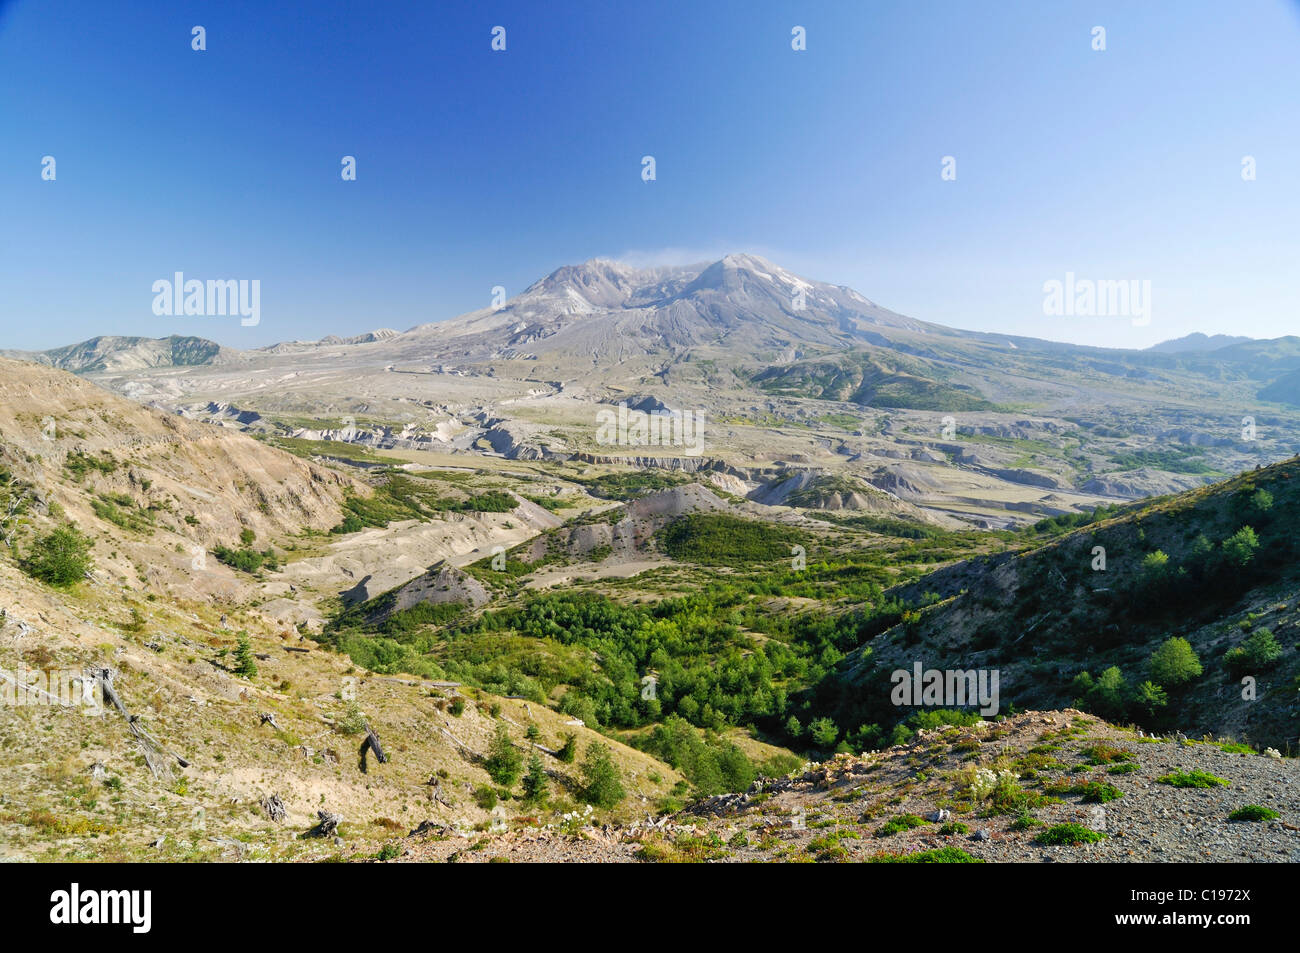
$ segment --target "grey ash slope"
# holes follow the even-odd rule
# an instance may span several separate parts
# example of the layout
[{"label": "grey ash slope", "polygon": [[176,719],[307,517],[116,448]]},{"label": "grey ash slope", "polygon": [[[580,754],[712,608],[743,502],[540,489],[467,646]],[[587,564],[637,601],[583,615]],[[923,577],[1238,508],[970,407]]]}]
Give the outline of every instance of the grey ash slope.
[{"label": "grey ash slope", "polygon": [[388,343],[412,355],[468,360],[554,360],[567,358],[606,365],[651,356],[664,356],[707,345],[726,347],[735,360],[756,359],[768,353],[809,348],[845,348],[868,341],[870,328],[883,326],[916,331],[943,330],[881,308],[850,289],[801,278],[755,255],[731,255],[710,264],[641,270],[603,259],[560,268],[496,310],[486,309],[447,322],[419,326]]}]

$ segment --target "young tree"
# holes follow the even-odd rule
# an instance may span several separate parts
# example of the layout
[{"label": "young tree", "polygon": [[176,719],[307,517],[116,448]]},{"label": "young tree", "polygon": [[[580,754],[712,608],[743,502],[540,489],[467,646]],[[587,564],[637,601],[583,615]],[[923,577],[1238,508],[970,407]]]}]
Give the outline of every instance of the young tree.
[{"label": "young tree", "polygon": [[1180,637],[1172,637],[1164,642],[1152,655],[1149,661],[1149,669],[1153,680],[1158,684],[1168,688],[1176,688],[1200,676],[1203,670],[1199,659],[1188,641]]},{"label": "young tree", "polygon": [[1224,557],[1230,566],[1236,569],[1242,569],[1252,561],[1259,546],[1259,541],[1255,530],[1249,526],[1243,526],[1238,532],[1224,540],[1222,545]]},{"label": "young tree", "polygon": [[1153,607],[1158,610],[1168,608],[1167,604],[1174,582],[1177,578],[1175,570],[1171,564],[1168,556],[1164,551],[1157,549],[1143,557],[1140,569],[1140,580]]},{"label": "young tree", "polygon": [[91,550],[93,542],[70,524],[57,528],[48,534],[35,540],[30,550],[20,561],[21,568],[31,576],[56,588],[69,588],[83,579],[92,566]]},{"label": "young tree", "polygon": [[625,793],[618,770],[613,762],[609,747],[598,742],[589,744],[580,769],[585,783],[581,791],[581,798],[599,808],[609,809],[614,807],[624,799]]},{"label": "young tree", "polygon": [[495,782],[507,788],[513,785],[519,778],[522,767],[522,756],[514,746],[505,724],[499,721],[484,766],[486,771]]},{"label": "young tree", "polygon": [[1164,688],[1148,680],[1141,683],[1136,690],[1134,702],[1149,717],[1153,717],[1156,711],[1167,706],[1168,698]]},{"label": "young tree", "polygon": [[576,735],[571,733],[566,733],[563,737],[563,742],[557,754],[557,759],[563,763],[572,764],[576,759],[576,752],[577,742]]},{"label": "young tree", "polygon": [[1141,569],[1145,579],[1152,582],[1159,582],[1168,574],[1169,557],[1161,550],[1157,549],[1145,556],[1141,564]]},{"label": "young tree", "polygon": [[1112,666],[1101,672],[1087,699],[1092,710],[1103,717],[1113,720],[1123,717],[1126,711],[1129,691],[1127,681],[1119,667]]},{"label": "young tree", "polygon": [[238,642],[234,657],[236,674],[246,678],[251,678],[256,675],[258,671],[252,650],[250,641],[247,631],[241,631],[238,635]]},{"label": "young tree", "polygon": [[838,736],[838,727],[829,717],[822,717],[812,721],[809,726],[809,734],[814,744],[821,748],[826,748],[832,746]]},{"label": "young tree", "polygon": [[529,759],[527,770],[524,776],[522,784],[526,801],[539,802],[545,799],[548,788],[548,780],[540,756],[534,751]]}]

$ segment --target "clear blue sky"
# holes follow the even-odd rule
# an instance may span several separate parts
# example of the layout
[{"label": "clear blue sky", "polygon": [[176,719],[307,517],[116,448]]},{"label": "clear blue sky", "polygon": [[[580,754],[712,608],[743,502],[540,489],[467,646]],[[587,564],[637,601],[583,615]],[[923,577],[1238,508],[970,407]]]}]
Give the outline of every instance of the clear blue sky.
[{"label": "clear blue sky", "polygon": [[[807,276],[849,285],[886,307],[945,325],[1117,346],[1143,346],[1194,330],[1272,336],[1300,332],[1300,14],[1296,0],[1133,2],[617,2],[227,3],[0,1],[0,347],[47,348],[99,334],[200,334],[236,347],[436,321],[488,304],[494,284],[513,294],[559,265],[601,256],[668,262],[753,250]],[[193,278],[260,278],[263,322],[247,329],[231,318],[153,316],[151,283],[178,270]],[[1152,323],[1043,316],[1043,283],[1071,271],[1081,277],[1151,280]],[[340,180],[340,158],[357,156],[358,181]],[[640,158],[656,156],[658,181],[642,182]],[[492,26],[507,27],[507,51],[490,50]],[[957,157],[957,181],[940,180],[942,156]],[[807,51],[790,50],[792,26],[807,28]],[[1241,180],[1241,156],[1256,157],[1258,180]],[[207,28],[207,51],[190,50],[193,25]],[[42,156],[57,158],[57,181],[41,181]],[[1094,25],[1107,28],[1107,51],[1090,48]]]}]

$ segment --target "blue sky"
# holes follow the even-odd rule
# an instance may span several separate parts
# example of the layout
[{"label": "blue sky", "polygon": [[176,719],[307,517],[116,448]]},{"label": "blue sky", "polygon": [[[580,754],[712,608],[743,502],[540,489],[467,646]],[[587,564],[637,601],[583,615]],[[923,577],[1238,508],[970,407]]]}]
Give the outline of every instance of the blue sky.
[{"label": "blue sky", "polygon": [[[1133,348],[1196,330],[1270,336],[1300,332],[1300,8],[1294,0],[1114,3],[834,2],[347,3],[123,2],[0,1],[0,347],[47,348],[99,334],[198,334],[238,347],[436,321],[488,304],[495,284],[514,294],[558,266],[600,256],[644,262],[687,261],[752,250],[807,276],[849,285],[886,307],[944,325]],[[188,277],[261,279],[261,324],[252,328],[226,317],[155,317],[151,284],[179,270]],[[1143,328],[1123,319],[1044,316],[1043,283],[1071,271],[1081,278],[1150,280],[1153,320]],[[341,181],[341,156],[357,156],[357,181]],[[640,158],[656,156],[657,181],[642,182]],[[807,51],[791,50],[792,26],[806,27]],[[191,50],[193,25],[206,27],[207,51]],[[506,27],[506,52],[490,50],[494,25]],[[956,181],[939,177],[944,155],[956,157]],[[41,180],[44,155],[56,157],[57,180]],[[1241,179],[1244,155],[1256,157],[1257,180]],[[1106,27],[1106,51],[1092,50],[1091,29]]]}]

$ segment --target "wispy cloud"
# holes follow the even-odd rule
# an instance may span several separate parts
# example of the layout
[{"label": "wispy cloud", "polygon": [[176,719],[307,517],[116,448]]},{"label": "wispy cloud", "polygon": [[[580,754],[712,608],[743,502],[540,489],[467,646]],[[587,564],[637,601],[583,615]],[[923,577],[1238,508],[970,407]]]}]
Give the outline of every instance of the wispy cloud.
[{"label": "wispy cloud", "polygon": [[730,254],[753,254],[783,265],[788,258],[787,252],[759,243],[739,241],[730,243],[719,243],[706,246],[671,246],[654,249],[632,249],[601,256],[623,262],[634,267],[644,268],[676,266],[716,261]]}]

